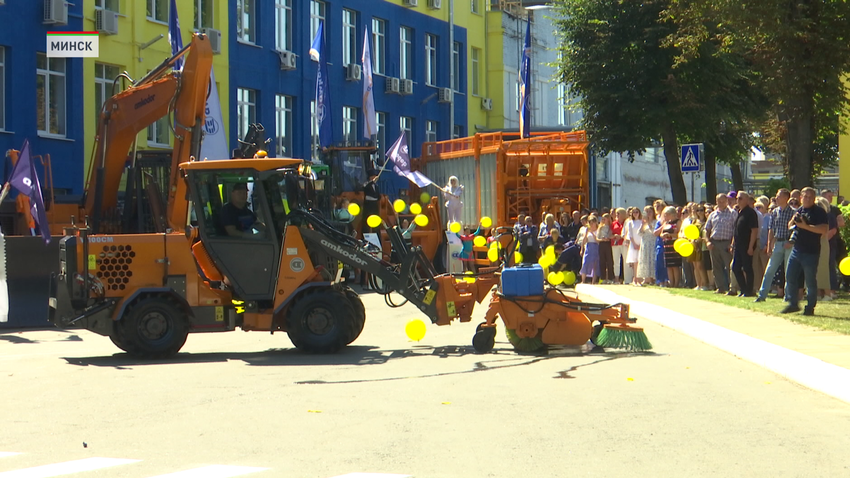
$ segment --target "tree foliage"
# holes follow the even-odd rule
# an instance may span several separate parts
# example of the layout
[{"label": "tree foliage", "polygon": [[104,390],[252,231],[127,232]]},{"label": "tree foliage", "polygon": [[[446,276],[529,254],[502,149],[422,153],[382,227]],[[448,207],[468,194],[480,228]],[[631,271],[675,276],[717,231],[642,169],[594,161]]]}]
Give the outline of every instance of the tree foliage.
[{"label": "tree foliage", "polygon": [[681,204],[687,199],[679,162],[679,141],[688,139],[715,144],[714,150],[723,152],[725,158],[733,158],[731,150],[746,151],[752,141],[740,133],[741,125],[750,124],[766,110],[767,98],[759,88],[757,78],[745,57],[727,49],[716,38],[706,36],[694,42],[685,61],[680,48],[669,43],[669,39],[677,36],[678,23],[668,18],[669,0],[647,0],[640,2],[617,0],[558,0],[554,3],[560,16],[556,20],[560,36],[560,59],[557,65],[560,80],[571,85],[571,91],[584,111],[584,125],[596,145],[604,152],[639,153],[655,139],[663,142],[674,201]]},{"label": "tree foliage", "polygon": [[666,18],[678,26],[665,44],[678,49],[677,64],[687,63],[699,57],[702,43],[711,41],[721,46],[722,51],[741,55],[752,64],[772,102],[772,116],[761,126],[766,150],[784,155],[786,170],[794,187],[807,186],[822,169],[834,163],[837,158],[837,141],[840,113],[847,108],[847,85],[840,80],[850,71],[850,4],[845,0],[760,0],[756,1],[710,0],[670,0],[670,6],[665,13]]}]

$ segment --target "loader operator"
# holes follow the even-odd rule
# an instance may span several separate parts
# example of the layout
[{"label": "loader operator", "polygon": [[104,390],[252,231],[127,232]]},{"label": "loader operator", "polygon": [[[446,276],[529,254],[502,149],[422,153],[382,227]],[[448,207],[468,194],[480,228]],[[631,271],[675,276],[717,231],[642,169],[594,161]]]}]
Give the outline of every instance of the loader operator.
[{"label": "loader operator", "polygon": [[255,236],[254,229],[258,229],[260,235],[264,229],[264,225],[257,220],[256,214],[247,207],[248,199],[248,192],[247,183],[236,183],[230,193],[230,201],[223,206],[220,215],[220,221],[223,228],[227,235],[233,237],[250,237]]}]

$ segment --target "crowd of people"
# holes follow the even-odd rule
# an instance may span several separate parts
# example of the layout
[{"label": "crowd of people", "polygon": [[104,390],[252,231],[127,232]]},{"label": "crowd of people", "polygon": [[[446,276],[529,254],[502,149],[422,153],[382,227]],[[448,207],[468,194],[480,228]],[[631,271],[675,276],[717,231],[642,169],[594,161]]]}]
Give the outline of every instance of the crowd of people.
[{"label": "crowd of people", "polygon": [[[838,231],[844,226],[844,218],[839,208],[833,205],[834,193],[829,190],[818,191],[808,187],[801,190],[780,189],[773,198],[762,196],[755,197],[742,190],[717,195],[714,202],[691,203],[677,207],[658,200],[642,209],[638,207],[576,211],[559,215],[546,214],[538,226],[531,217],[520,214],[514,227],[524,262],[537,262],[548,246],[553,245],[558,258],[550,270],[573,271],[585,283],[652,285],[677,288],[683,287],[764,301],[772,291],[787,302],[783,313],[798,312],[804,286],[807,303],[802,313],[813,316],[817,300],[832,301],[841,287],[837,263],[848,254]],[[685,257],[676,246],[683,241],[689,242]],[[848,205],[843,197],[838,197],[838,204]]]}]

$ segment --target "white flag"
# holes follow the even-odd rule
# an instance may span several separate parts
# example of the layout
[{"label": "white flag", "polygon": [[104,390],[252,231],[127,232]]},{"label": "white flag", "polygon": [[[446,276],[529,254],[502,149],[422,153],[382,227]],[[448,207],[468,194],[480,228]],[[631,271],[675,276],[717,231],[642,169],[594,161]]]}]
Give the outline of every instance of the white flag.
[{"label": "white flag", "polygon": [[227,141],[224,130],[219,97],[215,81],[214,71],[211,68],[210,75],[210,85],[211,91],[206,103],[204,129],[205,133],[201,147],[201,151],[199,160],[214,160],[231,159],[230,151],[227,146]]},{"label": "white flag", "polygon": [[371,52],[369,42],[369,30],[367,27],[364,36],[364,42],[362,58],[361,59],[363,67],[363,110],[365,118],[363,136],[368,139],[377,134],[376,121],[376,115],[374,103],[372,66],[371,59]]}]

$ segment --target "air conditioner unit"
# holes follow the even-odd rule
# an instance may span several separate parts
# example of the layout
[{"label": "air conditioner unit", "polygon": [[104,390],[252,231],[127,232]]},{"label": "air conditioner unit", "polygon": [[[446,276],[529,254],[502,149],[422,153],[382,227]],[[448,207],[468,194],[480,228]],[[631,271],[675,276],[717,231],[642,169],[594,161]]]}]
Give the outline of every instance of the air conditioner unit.
[{"label": "air conditioner unit", "polygon": [[296,68],[296,56],[294,53],[287,51],[278,51],[279,56],[280,60],[280,70],[292,70]]},{"label": "air conditioner unit", "polygon": [[392,93],[396,94],[400,93],[400,82],[399,78],[387,77],[385,79],[385,93]]},{"label": "air conditioner unit", "polygon": [[438,101],[442,103],[451,103],[453,94],[452,90],[449,88],[439,88],[438,93]]},{"label": "air conditioner unit", "polygon": [[351,63],[346,66],[346,80],[351,81],[360,81],[362,72],[360,65]]},{"label": "air conditioner unit", "polygon": [[441,7],[442,0],[428,0],[428,6],[433,9],[440,9]]},{"label": "air conditioner unit", "polygon": [[404,0],[404,2],[403,2],[405,6],[411,6],[413,7],[418,6],[418,0]]},{"label": "air conditioner unit", "polygon": [[413,94],[413,80],[409,79],[405,79],[402,81],[401,90],[401,94],[405,95],[409,95]]},{"label": "air conditioner unit", "polygon": [[68,7],[65,0],[44,0],[44,12],[43,23],[47,24],[64,25],[68,23]]},{"label": "air conditioner unit", "polygon": [[488,98],[482,98],[481,107],[483,109],[487,111],[491,111],[493,107],[493,104],[492,99]]},{"label": "air conditioner unit", "polygon": [[213,54],[220,54],[221,50],[222,36],[221,31],[213,28],[202,28],[200,33],[204,33],[208,37]]},{"label": "air conditioner unit", "polygon": [[100,33],[110,35],[114,35],[118,33],[118,14],[112,11],[101,9],[97,9],[95,12],[95,29]]}]

